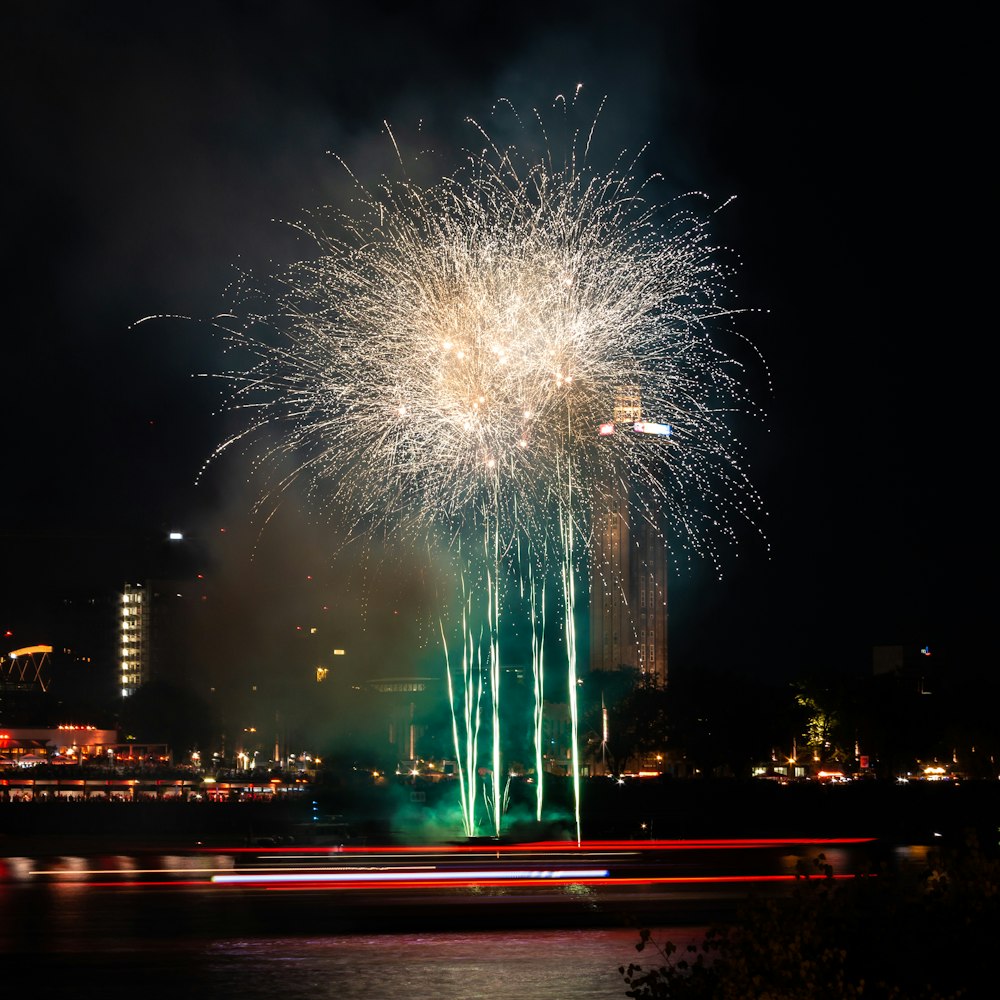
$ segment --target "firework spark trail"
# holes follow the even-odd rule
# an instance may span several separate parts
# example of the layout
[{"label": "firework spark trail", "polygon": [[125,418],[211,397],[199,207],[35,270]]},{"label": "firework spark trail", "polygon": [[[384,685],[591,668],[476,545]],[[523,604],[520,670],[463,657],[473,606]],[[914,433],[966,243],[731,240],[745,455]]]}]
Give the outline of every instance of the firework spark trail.
[{"label": "firework spark trail", "polygon": [[[455,705],[455,692],[453,683],[447,642],[443,622],[439,622],[441,634],[443,653],[445,658],[446,684],[451,716],[453,744],[458,752],[461,745]],[[457,775],[459,784],[460,806],[464,830],[467,836],[473,836],[473,829],[471,823],[472,812],[466,791],[465,778],[466,769],[462,754],[457,752],[456,756]]]},{"label": "firework spark trail", "polygon": [[502,817],[501,798],[502,767],[501,684],[500,632],[501,610],[501,576],[500,525],[496,514],[498,491],[498,485],[494,479],[493,510],[483,516],[486,527],[484,538],[484,556],[487,567],[487,593],[489,605],[489,672],[492,716],[491,789],[490,799],[493,804],[493,820],[496,836],[500,837]]},{"label": "firework spark trail", "polygon": [[[476,767],[478,760],[478,742],[481,714],[482,688],[481,637],[479,642],[475,641],[471,625],[466,624],[464,632],[464,643],[463,672],[466,727],[465,755],[466,759],[466,807],[468,811],[466,824],[469,836],[473,836],[477,828],[476,815],[477,778]],[[456,751],[460,752],[461,748],[456,745]]]},{"label": "firework spark trail", "polygon": [[[473,595],[466,587],[466,575],[464,569],[459,573],[462,596],[461,624],[462,674],[461,699],[456,699],[451,670],[448,641],[443,620],[438,620],[446,670],[447,691],[451,716],[453,745],[455,749],[462,823],[467,836],[474,836],[477,829],[476,807],[477,795],[476,784],[482,691],[481,664],[477,659],[481,654],[481,638],[477,643],[473,629],[471,610]],[[459,728],[456,701],[460,704],[462,724]]]},{"label": "firework spark trail", "polygon": [[[276,471],[258,503],[265,516],[294,483],[303,483],[315,508],[342,522],[344,545],[379,526],[399,537],[425,537],[445,547],[487,525],[496,545],[469,574],[489,587],[486,616],[493,722],[493,805],[500,806],[500,566],[525,536],[527,562],[552,552],[560,568],[574,738],[572,751],[579,831],[579,772],[576,742],[576,640],[572,617],[579,552],[586,552],[594,510],[631,504],[639,517],[668,522],[670,546],[708,558],[719,571],[723,549],[736,541],[736,524],[756,521],[762,507],[744,468],[743,450],[727,424],[733,412],[757,412],[742,384],[743,367],[718,344],[729,316],[731,266],[710,235],[706,196],[697,193],[659,205],[622,156],[607,174],[591,167],[575,133],[561,160],[550,148],[535,158],[498,146],[476,125],[486,144],[462,169],[429,186],[386,178],[372,191],[358,183],[352,210],[298,228],[315,242],[317,253],[279,273],[267,313],[245,310],[243,321],[217,320],[252,363],[222,375],[232,389],[231,406],[246,417],[244,428],[216,449],[255,448],[255,465]],[[465,824],[475,825],[474,790],[482,648],[473,638],[472,605],[463,597]],[[621,387],[635,387],[644,416],[671,426],[669,438],[621,432],[599,438],[597,428],[611,419]],[[535,698],[544,698],[539,647]]]},{"label": "firework spark trail", "polygon": [[529,561],[529,602],[532,637],[531,648],[534,704],[533,719],[533,732],[535,759],[536,803],[536,820],[540,823],[543,817],[544,789],[543,723],[544,690],[545,596],[546,591],[544,575],[542,578],[539,591],[535,577],[534,563]]},{"label": "firework spark trail", "polygon": [[561,539],[561,556],[560,579],[564,600],[564,630],[567,654],[567,688],[570,711],[571,740],[570,745],[570,761],[573,790],[575,828],[578,846],[582,840],[580,802],[579,725],[578,704],[577,647],[575,631],[575,586],[574,541],[576,534],[573,511],[573,483],[572,460],[568,459],[566,466],[564,491],[560,495],[559,519]]}]

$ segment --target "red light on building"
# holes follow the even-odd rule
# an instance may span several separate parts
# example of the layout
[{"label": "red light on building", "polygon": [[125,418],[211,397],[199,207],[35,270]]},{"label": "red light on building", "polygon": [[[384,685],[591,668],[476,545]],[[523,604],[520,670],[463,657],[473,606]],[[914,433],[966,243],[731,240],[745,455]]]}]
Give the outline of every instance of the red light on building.
[{"label": "red light on building", "polygon": [[609,436],[615,434],[615,424],[611,422],[607,423],[604,423],[599,426],[599,436]]}]

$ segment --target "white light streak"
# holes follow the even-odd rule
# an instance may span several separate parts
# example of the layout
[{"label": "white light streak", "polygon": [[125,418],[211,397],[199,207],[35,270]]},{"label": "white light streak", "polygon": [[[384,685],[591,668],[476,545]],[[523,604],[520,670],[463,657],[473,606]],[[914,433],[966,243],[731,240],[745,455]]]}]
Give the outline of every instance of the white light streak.
[{"label": "white light streak", "polygon": [[223,884],[300,883],[357,883],[413,881],[444,882],[466,882],[508,880],[565,880],[606,878],[609,874],[609,869],[525,870],[497,870],[392,872],[354,873],[289,873],[231,874],[213,875],[212,882]]}]

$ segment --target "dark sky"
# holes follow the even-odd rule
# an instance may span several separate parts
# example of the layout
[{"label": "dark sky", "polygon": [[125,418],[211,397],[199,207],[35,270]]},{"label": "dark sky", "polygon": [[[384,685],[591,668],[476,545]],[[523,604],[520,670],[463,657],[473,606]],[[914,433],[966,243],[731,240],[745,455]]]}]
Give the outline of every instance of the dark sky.
[{"label": "dark sky", "polygon": [[[587,98],[609,97],[599,131],[607,148],[650,146],[640,166],[664,173],[671,188],[738,198],[719,218],[720,235],[739,250],[744,264],[735,284],[745,304],[766,310],[741,326],[767,360],[772,386],[759,385],[767,432],[747,427],[753,475],[766,502],[769,554],[749,531],[721,583],[707,566],[671,580],[671,654],[675,667],[728,664],[752,671],[866,667],[873,644],[925,644],[974,650],[984,631],[977,616],[978,480],[961,457],[975,428],[964,393],[970,344],[985,336],[975,230],[985,199],[982,111],[972,24],[903,20],[865,5],[726,4],[713,2],[499,5],[433,2],[395,7],[331,3],[63,4],[43,1],[8,5],[2,39],[4,175],[3,469],[0,616],[18,627],[61,590],[111,587],[145,573],[167,528],[184,527],[210,555],[214,573],[245,579],[254,535],[238,464],[224,465],[195,486],[197,472],[226,429],[212,382],[192,376],[225,368],[218,341],[199,323],[167,320],[131,325],[150,313],[206,317],[221,309],[237,265],[260,269],[290,254],[289,232],[277,222],[343,196],[343,174],[327,151],[336,151],[364,177],[374,178],[386,161],[383,119],[405,128],[422,119],[430,143],[446,150],[467,138],[463,118],[485,116],[495,98],[541,107],[582,81]],[[309,572],[325,573],[318,534],[289,509],[258,545],[257,580],[230,616],[263,649],[306,605],[296,588]],[[390,588],[386,601],[406,606],[409,581]]]}]

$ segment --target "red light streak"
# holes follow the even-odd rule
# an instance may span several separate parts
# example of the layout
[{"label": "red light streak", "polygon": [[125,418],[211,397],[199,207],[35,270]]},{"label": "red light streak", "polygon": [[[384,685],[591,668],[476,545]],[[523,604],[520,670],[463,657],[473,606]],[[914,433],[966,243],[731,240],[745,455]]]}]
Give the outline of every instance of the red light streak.
[{"label": "red light streak", "polygon": [[208,879],[194,880],[139,880],[133,879],[109,881],[93,881],[87,880],[78,882],[74,880],[62,884],[73,884],[79,888],[156,888],[208,887],[212,885]]},{"label": "red light streak", "polygon": [[773,838],[585,841],[578,844],[568,841],[547,841],[519,844],[478,845],[346,846],[319,848],[312,846],[199,848],[202,852],[211,853],[274,855],[279,854],[301,854],[327,856],[332,854],[355,855],[449,855],[476,854],[495,857],[510,854],[540,852],[581,855],[597,852],[618,851],[641,852],[675,850],[736,849],[858,844],[875,842],[875,837],[852,837],[848,838]]},{"label": "red light streak", "polygon": [[[665,877],[553,878],[521,878],[492,879],[452,877],[445,882],[434,885],[434,889],[501,888],[536,888],[540,885],[562,887],[568,886],[609,887],[638,886],[659,886],[792,883],[806,880],[794,873],[765,875],[691,876]],[[274,891],[319,890],[349,891],[354,890],[414,890],[430,888],[427,882],[405,877],[391,878],[377,882],[345,881],[333,883],[305,876],[299,881],[278,881],[262,876],[258,881],[237,883],[214,883],[232,887],[249,885]],[[837,880],[852,879],[857,876],[850,874],[835,874],[829,877]]]}]

